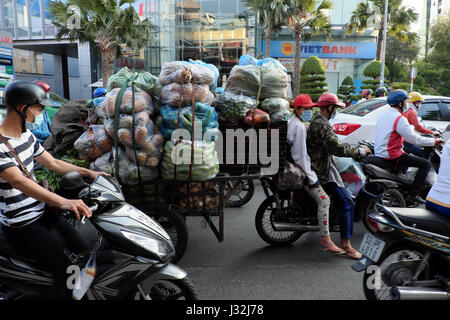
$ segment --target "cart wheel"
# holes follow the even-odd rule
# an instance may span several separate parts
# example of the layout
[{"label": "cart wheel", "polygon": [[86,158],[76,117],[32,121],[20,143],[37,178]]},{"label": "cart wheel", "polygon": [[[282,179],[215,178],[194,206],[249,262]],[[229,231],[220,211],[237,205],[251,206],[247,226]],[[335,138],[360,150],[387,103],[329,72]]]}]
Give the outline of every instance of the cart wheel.
[{"label": "cart wheel", "polygon": [[224,186],[225,194],[224,198],[227,198],[229,190],[230,190],[237,184],[233,193],[226,202],[226,206],[231,207],[240,207],[246,204],[250,201],[253,196],[255,189],[254,185],[253,180],[245,180],[227,181]]},{"label": "cart wheel", "polygon": [[174,263],[178,262],[182,257],[186,251],[188,240],[188,231],[185,219],[178,211],[174,210],[168,212],[143,211],[148,215],[159,223],[164,229],[168,233],[175,248],[175,255],[170,262]]}]

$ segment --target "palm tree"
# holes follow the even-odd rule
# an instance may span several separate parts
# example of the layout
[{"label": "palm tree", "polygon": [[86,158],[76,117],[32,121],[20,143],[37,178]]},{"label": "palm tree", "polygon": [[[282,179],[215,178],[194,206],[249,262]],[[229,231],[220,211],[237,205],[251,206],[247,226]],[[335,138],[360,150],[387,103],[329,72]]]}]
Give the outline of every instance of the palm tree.
[{"label": "palm tree", "polygon": [[329,19],[325,12],[327,10],[332,9],[332,3],[327,0],[285,0],[285,4],[289,7],[288,20],[287,26],[295,31],[295,53],[294,84],[293,92],[294,96],[298,94],[300,83],[299,79],[300,75],[301,45],[302,33],[308,28],[311,34],[316,34],[321,33],[329,37],[331,30]]},{"label": "palm tree", "polygon": [[250,11],[258,15],[259,23],[263,26],[264,30],[265,46],[265,57],[271,57],[271,35],[272,33],[280,30],[282,26],[286,24],[286,14],[288,9],[283,0],[244,0],[244,2]]},{"label": "palm tree", "polygon": [[[385,0],[366,0],[366,1],[358,3],[357,7],[353,12],[349,23],[344,27],[349,35],[355,31],[360,33],[366,30],[372,26],[376,29],[378,29],[378,38],[376,60],[381,60],[381,57],[384,44],[383,34],[384,24]],[[409,31],[410,24],[418,20],[418,14],[412,9],[401,8],[402,0],[389,0],[388,3],[387,32],[401,42],[411,44],[417,41],[417,34]]]},{"label": "palm tree", "polygon": [[[137,0],[58,0],[56,1],[49,1],[49,10],[52,15],[52,23],[58,28],[57,39],[60,40],[64,37],[68,37],[72,41],[88,42],[97,46],[101,55],[102,71],[102,75],[104,86],[108,83],[108,79],[114,72],[114,58],[122,53],[122,47],[125,46],[134,51],[142,49],[149,41],[151,37],[151,23],[146,19],[142,21],[132,5]],[[75,12],[70,8],[76,8]]]}]

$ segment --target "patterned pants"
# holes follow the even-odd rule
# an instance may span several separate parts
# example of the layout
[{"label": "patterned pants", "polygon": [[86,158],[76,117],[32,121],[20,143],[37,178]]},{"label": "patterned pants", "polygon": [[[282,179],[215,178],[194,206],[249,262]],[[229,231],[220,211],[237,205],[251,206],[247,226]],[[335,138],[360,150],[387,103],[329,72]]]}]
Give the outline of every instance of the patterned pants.
[{"label": "patterned pants", "polygon": [[328,223],[329,217],[330,199],[324,190],[321,185],[319,185],[314,187],[306,186],[305,189],[308,193],[316,202],[318,209],[317,213],[321,236],[330,236],[329,229],[329,221]]}]

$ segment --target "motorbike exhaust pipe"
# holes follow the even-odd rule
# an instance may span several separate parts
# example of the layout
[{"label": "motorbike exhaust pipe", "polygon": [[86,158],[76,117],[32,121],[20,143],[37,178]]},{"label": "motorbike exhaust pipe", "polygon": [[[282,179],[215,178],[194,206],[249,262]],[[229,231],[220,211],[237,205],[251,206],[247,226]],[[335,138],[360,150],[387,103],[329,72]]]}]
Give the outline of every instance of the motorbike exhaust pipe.
[{"label": "motorbike exhaust pipe", "polygon": [[391,298],[395,300],[450,300],[450,292],[444,290],[440,290],[431,288],[421,287],[391,287]]},{"label": "motorbike exhaust pipe", "polygon": [[275,222],[277,223],[273,223],[275,231],[294,231],[303,232],[314,231],[318,231],[320,230],[319,226],[311,226],[303,225],[292,223],[285,223]]}]

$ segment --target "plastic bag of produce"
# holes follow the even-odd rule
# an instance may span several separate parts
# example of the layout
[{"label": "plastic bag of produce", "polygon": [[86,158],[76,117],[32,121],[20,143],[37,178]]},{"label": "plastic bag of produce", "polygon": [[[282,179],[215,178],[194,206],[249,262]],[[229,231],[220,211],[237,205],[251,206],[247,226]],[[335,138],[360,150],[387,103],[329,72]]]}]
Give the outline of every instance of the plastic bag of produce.
[{"label": "plastic bag of produce", "polygon": [[241,94],[250,97],[256,98],[258,92],[260,81],[260,68],[255,65],[235,65],[232,69],[226,83],[225,92],[229,91],[237,95]]},{"label": "plastic bag of produce", "polygon": [[[174,169],[176,163],[176,180],[188,180],[191,160],[191,141],[183,140],[175,146],[172,141],[167,141],[165,145],[163,159],[161,163],[161,173],[163,178],[169,180],[175,180]],[[194,141],[194,162],[192,165],[191,179],[195,181],[203,181],[211,179],[215,177],[219,171],[219,162],[214,142],[200,141]]]},{"label": "plastic bag of produce", "polygon": [[148,72],[142,72],[138,73],[130,71],[127,67],[123,67],[120,71],[113,75],[109,78],[107,86],[107,90],[110,91],[115,88],[122,88],[123,85],[128,79],[136,77],[134,81],[135,86],[141,89],[148,94],[152,96],[159,97],[161,90],[161,86],[157,77]]},{"label": "plastic bag of produce", "polygon": [[241,94],[237,95],[231,92],[226,91],[219,96],[215,103],[216,110],[217,110],[221,118],[227,121],[238,120],[242,120],[247,114],[250,110],[256,107],[256,100],[247,96]]},{"label": "plastic bag of produce", "polygon": [[[209,91],[209,87],[206,85],[193,84],[189,83],[183,85],[183,89],[181,97],[182,101],[182,105],[188,106],[192,104],[192,99],[195,87],[195,101],[202,103],[212,102],[214,99],[214,95]],[[172,83],[168,85],[163,87],[161,95],[161,102],[163,105],[167,104],[174,107],[178,107],[180,99],[180,95],[181,85],[177,83]]]},{"label": "plastic bag of produce", "polygon": [[[97,106],[95,110],[97,115],[103,119],[107,119],[114,118],[115,110],[115,105],[118,94],[120,90],[119,88],[115,88],[105,96],[105,99]],[[149,95],[139,88],[135,88],[134,93],[134,103],[135,113],[145,111],[151,116],[154,112],[154,108],[153,104],[152,99]],[[122,102],[120,108],[120,114],[127,114],[131,115],[133,110],[132,108],[133,96],[133,92],[131,86],[125,90],[122,98]]]},{"label": "plastic bag of produce", "polygon": [[91,125],[88,130],[83,133],[75,142],[74,145],[75,150],[78,152],[80,159],[88,161],[92,161],[96,159],[106,153],[110,151],[113,145],[113,142],[106,132],[104,125]]},{"label": "plastic bag of produce", "polygon": [[[142,166],[157,167],[159,163],[163,156],[164,148],[164,138],[160,133],[156,133],[147,139],[142,145],[142,146],[136,149],[136,154],[138,163]],[[129,160],[135,162],[135,157],[134,148],[126,146],[126,154]]]},{"label": "plastic bag of produce", "polygon": [[278,65],[279,64],[281,65],[277,60],[273,59],[262,63],[261,67],[262,75],[262,84],[260,100],[271,98],[280,98],[287,99],[288,93],[289,79],[285,69],[281,69]]},{"label": "plastic bag of produce", "polygon": [[271,114],[270,117],[272,123],[279,122],[288,121],[291,116],[291,112],[287,109],[283,109],[283,110],[278,111]]},{"label": "plastic bag of produce", "polygon": [[239,60],[238,64],[243,66],[248,65],[258,65],[258,59],[255,58],[250,56],[251,55],[242,55]]},{"label": "plastic bag of produce", "polygon": [[[195,119],[197,124],[201,122],[202,134],[197,134],[199,127],[196,123],[197,128],[194,134],[194,139],[200,140],[203,138],[203,134],[208,130],[209,134],[213,135],[218,132],[218,115],[214,108],[206,104],[196,103],[195,108]],[[166,105],[166,106],[161,107],[161,114],[163,119],[160,130],[166,140],[171,140],[173,131],[177,129],[178,113],[178,109]],[[187,107],[180,109],[180,128],[188,130],[192,134],[192,107]]]},{"label": "plastic bag of produce", "polygon": [[270,115],[276,112],[282,111],[283,110],[287,110],[289,107],[289,101],[286,100],[281,98],[270,98],[262,101],[259,106],[260,109],[266,112]]},{"label": "plastic bag of produce", "polygon": [[[150,118],[146,119],[145,112],[135,115],[135,141],[138,146],[143,144],[147,138],[151,137],[154,133],[154,126],[152,121]],[[129,115],[121,115],[119,122],[119,127],[117,131],[119,140],[123,145],[133,147],[132,126],[133,117]],[[113,119],[105,120],[105,129],[108,135],[112,138],[114,138],[114,123]]]},{"label": "plastic bag of produce", "polygon": [[95,171],[105,172],[111,175],[113,175],[114,169],[114,164],[112,158],[113,157],[111,152],[108,152],[103,155],[95,160],[95,161],[90,163],[89,168],[90,170]]}]

